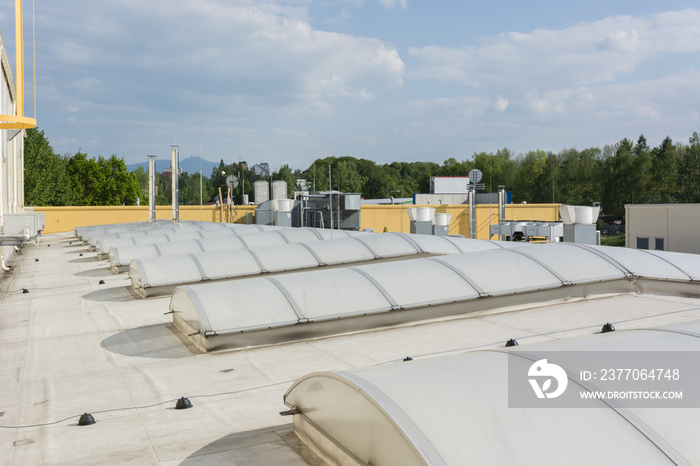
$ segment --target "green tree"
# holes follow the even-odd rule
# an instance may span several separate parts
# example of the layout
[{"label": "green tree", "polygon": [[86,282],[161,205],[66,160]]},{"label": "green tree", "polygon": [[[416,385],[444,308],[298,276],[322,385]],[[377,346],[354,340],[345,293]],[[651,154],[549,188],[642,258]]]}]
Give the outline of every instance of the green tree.
[{"label": "green tree", "polygon": [[[213,197],[213,190],[210,179],[201,176],[198,172],[191,175],[184,171],[179,178],[179,203],[182,205],[200,205],[200,199],[202,204],[210,202]],[[200,177],[201,179],[201,192],[200,189]]]},{"label": "green tree", "polygon": [[354,193],[361,193],[366,182],[367,178],[361,175],[355,161],[349,158],[345,158],[342,160],[338,161],[335,173],[337,180],[337,186],[341,192]]},{"label": "green tree", "polygon": [[526,156],[518,158],[518,169],[514,180],[513,199],[516,203],[525,201],[530,203],[551,201],[551,196],[548,188],[551,186],[551,177],[547,172],[547,155],[543,150],[529,151]]},{"label": "green tree", "polygon": [[611,215],[615,218],[624,218],[624,204],[633,202],[634,192],[630,190],[634,180],[636,167],[635,162],[635,156],[632,142],[629,139],[625,138],[613,147],[613,153],[606,156],[604,163],[604,171],[602,203],[604,212]]},{"label": "green tree", "polygon": [[74,190],[76,202],[79,205],[90,206],[97,205],[98,188],[104,183],[103,174],[93,159],[89,159],[85,153],[79,152],[72,156],[67,158],[67,172],[71,179]]},{"label": "green tree", "polygon": [[101,205],[135,205],[140,193],[138,181],[135,176],[129,173],[124,160],[114,155],[108,158],[98,157],[97,164],[103,174],[104,184],[99,190],[99,194],[98,198]]},{"label": "green tree", "polygon": [[634,148],[635,158],[634,167],[634,173],[631,177],[634,181],[634,189],[633,202],[640,203],[649,203],[652,196],[650,192],[651,184],[651,165],[652,163],[650,150],[647,144],[647,140],[642,133],[638,139],[637,143]]},{"label": "green tree", "polygon": [[97,160],[88,158],[86,154],[79,152],[69,158],[67,164],[67,171],[72,182],[77,204],[89,206],[96,205],[134,205],[140,193],[139,183],[135,175],[128,172],[124,160],[114,155],[107,159],[101,156]]},{"label": "green tree", "polygon": [[681,197],[682,202],[695,203],[700,202],[700,137],[696,131],[689,139],[689,144],[683,152],[680,171],[684,179],[682,184]]},{"label": "green tree", "polygon": [[652,197],[652,202],[663,203],[671,203],[676,202],[679,196],[678,185],[679,154],[670,137],[666,137],[662,142],[658,148],[652,149],[651,154],[652,184],[653,182]]},{"label": "green tree", "polygon": [[317,159],[311,164],[303,174],[303,176],[311,186],[312,191],[323,191],[328,189],[328,168],[330,160],[328,159]]},{"label": "green tree", "polygon": [[53,206],[74,205],[74,200],[72,183],[66,170],[66,162],[59,156],[55,154],[43,132],[37,128],[27,129],[24,144],[24,199],[25,205],[40,206]]},{"label": "green tree", "polygon": [[559,170],[555,178],[555,186],[556,190],[555,201],[573,205],[590,205],[594,202],[601,202],[601,193],[601,151],[597,148],[590,148],[580,151],[573,148],[562,150],[558,155]]},{"label": "green tree", "polygon": [[472,168],[478,169],[484,174],[481,183],[484,183],[486,192],[497,192],[499,184],[511,189],[513,189],[514,175],[516,171],[516,162],[511,159],[511,152],[504,148],[495,154],[482,152],[473,154],[473,163],[469,165],[470,172]]},{"label": "green tree", "polygon": [[444,161],[443,165],[439,168],[439,176],[467,176],[469,169],[465,161],[461,162],[457,161],[453,156]]},{"label": "green tree", "polygon": [[131,172],[136,179],[139,185],[139,193],[140,203],[143,205],[148,205],[149,201],[148,194],[149,191],[148,186],[149,176],[146,170],[143,166],[139,166]]}]

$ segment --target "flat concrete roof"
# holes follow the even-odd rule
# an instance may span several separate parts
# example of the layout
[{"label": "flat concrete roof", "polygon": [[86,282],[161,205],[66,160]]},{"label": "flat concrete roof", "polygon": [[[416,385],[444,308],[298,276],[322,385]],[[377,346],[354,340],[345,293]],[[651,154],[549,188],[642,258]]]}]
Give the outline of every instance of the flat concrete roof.
[{"label": "flat concrete roof", "polygon": [[[168,311],[169,297],[137,299],[129,292],[130,282],[126,274],[112,275],[107,262],[95,260],[95,254],[73,236],[46,236],[38,247],[28,246],[10,262],[13,271],[4,274],[0,283],[0,446],[0,465],[53,464],[75,464],[202,465],[227,463],[246,464],[325,464],[296,439],[290,418],[278,415],[286,409],[282,397],[294,380],[313,371],[346,370],[413,358],[427,358],[470,350],[503,346],[505,341],[514,337],[521,345],[553,339],[564,339],[598,332],[603,324],[611,321],[617,329],[650,327],[700,318],[700,299],[680,296],[627,294],[600,296],[594,299],[559,301],[476,312],[466,315],[296,342],[204,354],[188,347],[173,327]],[[94,425],[78,426],[79,416],[87,411],[98,421]],[[188,397],[194,408],[175,410],[178,398]]]}]

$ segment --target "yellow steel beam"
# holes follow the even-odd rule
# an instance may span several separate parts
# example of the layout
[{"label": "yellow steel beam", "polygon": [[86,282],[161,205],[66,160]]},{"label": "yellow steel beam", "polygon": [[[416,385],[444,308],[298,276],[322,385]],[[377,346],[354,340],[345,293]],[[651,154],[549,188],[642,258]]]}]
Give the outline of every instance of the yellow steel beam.
[{"label": "yellow steel beam", "polygon": [[36,127],[36,118],[29,118],[24,116],[24,68],[23,59],[24,55],[23,40],[23,25],[22,0],[15,0],[15,24],[16,74],[16,90],[15,111],[15,115],[0,115],[0,129],[24,129]]}]

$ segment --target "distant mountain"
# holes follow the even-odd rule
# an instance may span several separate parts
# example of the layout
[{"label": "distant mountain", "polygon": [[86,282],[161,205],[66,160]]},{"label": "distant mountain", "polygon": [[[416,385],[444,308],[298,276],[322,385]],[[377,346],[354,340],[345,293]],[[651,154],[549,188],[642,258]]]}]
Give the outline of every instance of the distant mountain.
[{"label": "distant mountain", "polygon": [[[180,161],[180,167],[184,173],[185,172],[191,175],[200,172],[200,157],[192,156],[181,160]],[[213,169],[219,166],[219,162],[212,162],[202,159],[201,160],[201,168],[203,176],[211,176]],[[171,167],[171,159],[169,158],[156,159],[156,171],[160,172]],[[146,172],[148,171],[148,161],[140,163],[126,165],[129,172],[136,170],[139,167],[143,167]]]}]

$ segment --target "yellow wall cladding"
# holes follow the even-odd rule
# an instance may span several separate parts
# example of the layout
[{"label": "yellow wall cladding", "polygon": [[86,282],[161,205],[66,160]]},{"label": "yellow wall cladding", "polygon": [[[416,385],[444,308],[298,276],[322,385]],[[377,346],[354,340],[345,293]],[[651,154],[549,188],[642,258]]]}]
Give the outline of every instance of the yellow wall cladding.
[{"label": "yellow wall cladding", "polygon": [[[75,227],[82,226],[148,221],[148,206],[97,206],[87,207],[71,206],[69,207],[34,207],[32,211],[45,213],[45,234],[73,231]],[[364,205],[361,211],[361,228],[373,229],[377,232],[388,231],[410,233],[410,223],[406,209],[412,207],[422,207],[411,205]],[[246,213],[255,213],[255,206],[239,206],[234,208],[230,220],[226,208],[214,206],[179,206],[180,221],[196,221],[225,222],[245,223]],[[558,221],[559,217],[558,210],[559,204],[511,204],[506,206],[506,220]],[[456,205],[440,205],[422,206],[435,208],[436,213],[452,214],[448,232],[452,235],[458,234],[469,238],[469,206],[465,204]],[[489,239],[489,225],[498,223],[498,205],[481,204],[476,206],[477,239]],[[172,219],[172,206],[156,206],[156,219]]]}]

